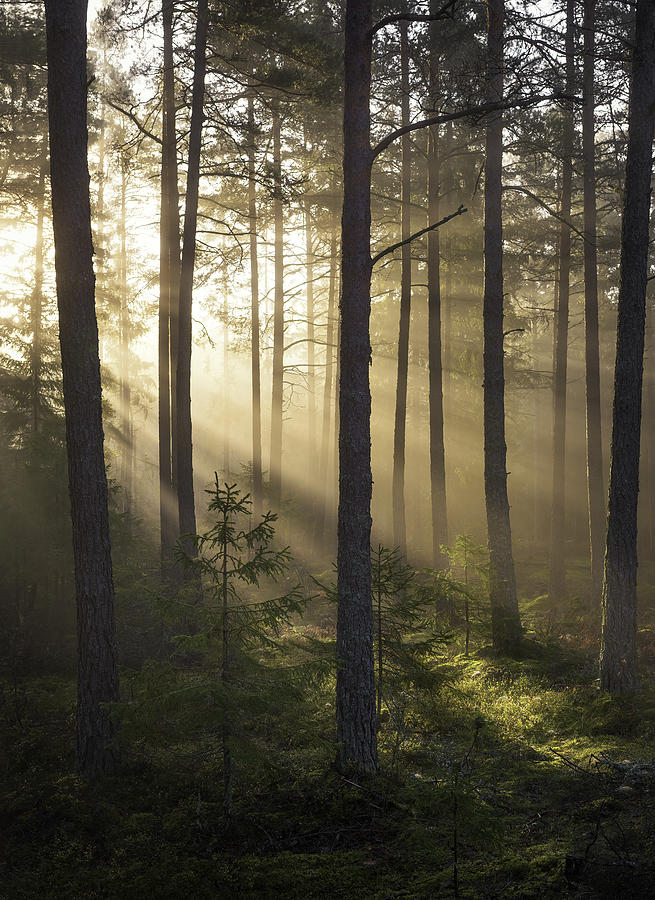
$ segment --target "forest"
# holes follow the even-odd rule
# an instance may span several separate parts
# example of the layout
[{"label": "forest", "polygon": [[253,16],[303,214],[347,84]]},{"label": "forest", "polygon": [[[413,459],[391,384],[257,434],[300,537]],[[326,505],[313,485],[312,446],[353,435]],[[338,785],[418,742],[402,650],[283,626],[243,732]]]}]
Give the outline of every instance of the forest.
[{"label": "forest", "polygon": [[0,561],[0,898],[378,898],[655,898],[655,261],[650,259],[655,115],[655,0],[3,0],[0,4]]}]

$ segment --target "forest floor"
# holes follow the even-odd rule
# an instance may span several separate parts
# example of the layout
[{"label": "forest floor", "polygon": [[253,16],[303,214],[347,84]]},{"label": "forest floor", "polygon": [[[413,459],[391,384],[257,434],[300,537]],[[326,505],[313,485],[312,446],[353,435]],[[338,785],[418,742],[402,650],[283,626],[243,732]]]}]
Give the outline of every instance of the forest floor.
[{"label": "forest floor", "polygon": [[277,738],[262,765],[244,761],[236,779],[234,812],[226,827],[222,813],[220,754],[208,744],[182,743],[159,750],[156,739],[127,738],[121,775],[90,786],[73,775],[73,680],[55,676],[4,681],[0,698],[3,858],[0,864],[0,897],[5,898],[250,898],[364,898],[655,897],[655,689],[649,676],[641,693],[627,700],[600,695],[595,684],[596,663],[592,650],[532,642],[523,661],[507,662],[480,648],[467,659],[454,647],[446,662],[448,678],[423,716],[408,715],[393,729],[383,721],[380,738],[382,776],[369,782],[343,778],[331,766],[330,722],[333,714],[329,688]]}]

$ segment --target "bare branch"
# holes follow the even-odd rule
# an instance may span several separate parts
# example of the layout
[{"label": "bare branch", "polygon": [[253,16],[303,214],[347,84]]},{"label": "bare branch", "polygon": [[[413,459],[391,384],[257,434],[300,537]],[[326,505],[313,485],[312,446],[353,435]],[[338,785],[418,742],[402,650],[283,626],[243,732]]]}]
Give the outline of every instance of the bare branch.
[{"label": "bare branch", "polygon": [[426,22],[451,18],[456,0],[448,0],[440,10],[433,14],[420,14],[404,13],[386,16],[373,25],[367,34],[368,39],[372,39],[378,31],[389,25],[404,21],[413,22]]},{"label": "bare branch", "polygon": [[493,112],[518,108],[526,108],[545,101],[562,100],[574,100],[578,98],[560,93],[555,94],[541,95],[493,103],[489,102],[454,112],[433,116],[404,126],[393,131],[372,149],[372,159],[374,159],[392,143],[405,134],[431,126],[469,117],[482,116]]},{"label": "bare branch", "polygon": [[140,122],[135,113],[131,110],[127,110],[106,97],[104,98],[105,102],[113,109],[127,117],[131,121],[134,123],[140,132],[157,143],[161,145],[162,141],[161,138],[152,133]]},{"label": "bare branch", "polygon": [[392,253],[397,249],[413,241],[419,237],[443,225],[452,219],[459,216],[468,211],[464,206],[461,205],[457,210],[439,221],[426,227],[411,235],[407,238],[392,245],[379,252],[372,258],[371,265],[373,266],[382,258],[386,255]]},{"label": "bare branch", "polygon": [[571,230],[584,240],[587,240],[586,235],[569,221],[552,209],[548,204],[527,188],[517,185],[503,185],[502,191],[512,191],[522,193],[534,200],[540,206],[554,218],[568,226]]}]

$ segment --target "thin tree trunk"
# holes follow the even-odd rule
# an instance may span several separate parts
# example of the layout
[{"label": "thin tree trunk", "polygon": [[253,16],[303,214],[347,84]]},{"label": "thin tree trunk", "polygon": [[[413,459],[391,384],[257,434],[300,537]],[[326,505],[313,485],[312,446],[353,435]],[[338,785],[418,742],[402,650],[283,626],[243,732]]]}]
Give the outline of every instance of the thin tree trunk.
[{"label": "thin tree trunk", "polygon": [[[560,212],[558,308],[556,318],[554,388],[553,464],[549,598],[555,604],[560,604],[566,597],[565,543],[566,531],[565,490],[566,472],[566,459],[565,454],[566,432],[567,377],[571,243],[571,231],[568,224],[571,214],[571,206],[574,139],[573,112],[568,103],[563,116],[562,155],[562,178]],[[567,18],[565,47],[566,57],[566,93],[572,95],[575,89],[574,26],[574,0],[567,0]]]},{"label": "thin tree trunk", "polygon": [[192,455],[191,381],[192,317],[192,297],[196,244],[196,236],[203,112],[208,16],[208,0],[198,0],[194,58],[194,69],[184,224],[182,262],[180,273],[179,306],[179,339],[176,386],[177,406],[177,481],[179,524],[180,534],[191,534],[196,532]]},{"label": "thin tree trunk", "polygon": [[[440,548],[448,543],[445,464],[443,389],[440,259],[440,245],[439,228],[428,233],[427,263],[428,275],[428,323],[430,471],[432,536],[432,564],[437,569],[445,568],[447,559]],[[440,221],[440,191],[439,126],[433,126],[429,133],[428,156],[428,224]],[[431,111],[436,114],[439,102],[439,63],[436,39],[438,23],[432,22],[430,28],[430,101]],[[431,0],[431,12],[436,13],[436,1]]]},{"label": "thin tree trunk", "polygon": [[638,686],[636,642],[637,602],[637,509],[639,478],[641,410],[652,166],[652,149],[655,126],[655,0],[637,0],[635,44],[633,54],[628,121],[628,140],[622,233],[617,335],[606,552],[602,601],[602,623],[600,665],[601,690],[623,694],[632,693]]},{"label": "thin tree trunk", "polygon": [[45,3],[52,200],[56,274],[74,558],[78,648],[77,733],[77,763],[80,773],[91,778],[113,773],[117,760],[109,705],[118,699],[119,689],[115,645],[114,600],[108,510],[108,492],[104,458],[98,335],[95,307],[87,147],[87,83],[86,30],[87,6],[86,0],[49,0]]},{"label": "thin tree trunk", "polygon": [[[321,542],[325,532],[328,507],[332,506],[332,478],[328,476],[329,469],[332,385],[333,381],[335,330],[335,305],[337,262],[337,226],[336,213],[332,218],[332,226],[330,242],[330,261],[328,295],[326,339],[325,372],[323,403],[322,437],[320,450],[319,479],[322,504],[317,519],[317,542]],[[333,179],[333,193],[335,193],[335,185]]]},{"label": "thin tree trunk", "polygon": [[253,463],[253,513],[257,519],[261,514],[263,505],[262,467],[261,408],[260,339],[259,290],[257,235],[256,171],[255,148],[255,122],[253,96],[248,96],[248,131],[249,135],[248,152],[249,202],[249,227],[251,291],[251,380],[252,402],[252,441]]},{"label": "thin tree trunk", "polygon": [[311,205],[308,198],[305,198],[304,207],[306,283],[307,339],[307,364],[308,368],[307,377],[308,403],[308,450],[309,472],[310,482],[313,478],[315,470],[316,448],[316,406],[315,383],[315,334],[314,311],[314,260],[311,223]]},{"label": "thin tree trunk", "polygon": [[[485,493],[490,559],[490,599],[494,648],[503,653],[516,653],[520,641],[521,629],[516,592],[507,486],[504,391],[502,184],[502,113],[489,115],[486,132],[484,250],[484,427]],[[503,99],[503,42],[504,0],[488,0],[488,60],[487,67],[488,101],[497,103]]]},{"label": "thin tree trunk", "polygon": [[46,130],[42,136],[39,170],[37,201],[37,215],[35,249],[35,265],[34,284],[31,300],[30,313],[32,340],[30,351],[31,371],[31,388],[32,430],[35,435],[39,431],[40,421],[42,354],[42,341],[41,337],[42,319],[44,263],[44,249],[43,244],[45,209],[45,182],[48,165],[48,135]]},{"label": "thin tree trunk", "polygon": [[274,286],[273,349],[270,468],[271,497],[275,505],[279,505],[281,498],[282,458],[283,389],[284,367],[284,242],[281,172],[281,144],[279,106],[276,101],[273,106],[273,136],[274,224],[275,282]]},{"label": "thin tree trunk", "polygon": [[371,352],[369,325],[371,268],[370,241],[370,187],[372,156],[370,142],[371,27],[372,23],[371,0],[347,0],[345,21],[343,162],[344,184],[342,223],[342,272],[339,401],[339,489],[337,579],[338,606],[337,625],[337,654],[340,664],[337,673],[336,703],[338,762],[341,769],[367,773],[378,769],[375,681],[373,647],[373,613],[371,600],[370,511],[372,484],[370,444],[371,401],[369,375]]},{"label": "thin tree trunk", "polygon": [[604,539],[604,517],[600,386],[597,261],[595,145],[594,136],[594,56],[595,0],[584,0],[583,137],[584,218],[585,328],[586,408],[587,475],[592,597],[593,608],[599,608],[602,590]]},{"label": "thin tree trunk", "polygon": [[231,465],[230,458],[230,433],[231,411],[231,398],[229,380],[229,320],[228,281],[226,272],[223,281],[223,387],[223,413],[224,417],[223,440],[223,470],[229,482]]},{"label": "thin tree trunk", "polygon": [[160,224],[160,282],[158,328],[158,415],[161,563],[164,568],[172,558],[172,551],[178,532],[178,517],[173,489],[172,445],[172,402],[174,395],[172,384],[177,358],[176,348],[177,344],[177,283],[179,267],[179,227],[174,82],[173,37],[173,0],[163,0],[162,7],[164,45],[163,70],[163,98]]},{"label": "thin tree trunk", "polygon": [[126,214],[126,196],[127,182],[126,161],[123,155],[121,159],[120,225],[119,300],[120,304],[119,321],[119,377],[121,453],[120,458],[120,480],[124,494],[123,512],[129,513],[131,509],[131,449],[130,416],[131,393],[129,382],[129,317],[127,289],[127,237]]},{"label": "thin tree trunk", "polygon": [[[401,247],[401,287],[394,434],[392,489],[392,505],[394,541],[402,553],[406,553],[406,531],[404,494],[408,367],[411,306],[411,245],[407,243]],[[408,133],[401,138],[401,238],[405,242],[411,234],[411,141]],[[409,56],[407,24],[404,20],[400,25],[401,103],[401,126],[409,125]]]}]

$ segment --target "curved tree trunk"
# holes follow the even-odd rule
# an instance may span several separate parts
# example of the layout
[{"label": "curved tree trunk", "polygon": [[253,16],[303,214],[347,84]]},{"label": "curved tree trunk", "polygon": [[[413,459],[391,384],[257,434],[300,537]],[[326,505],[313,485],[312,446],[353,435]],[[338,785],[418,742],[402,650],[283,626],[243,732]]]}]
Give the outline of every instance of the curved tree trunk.
[{"label": "curved tree trunk", "polygon": [[636,638],[637,530],[642,386],[652,167],[652,150],[655,122],[655,0],[637,0],[635,46],[633,54],[628,123],[628,140],[622,233],[617,335],[605,566],[602,599],[602,622],[600,667],[601,689],[623,694],[634,692],[638,685]]},{"label": "curved tree trunk", "polygon": [[[517,651],[521,635],[513,561],[507,483],[504,397],[502,195],[502,112],[489,115],[486,133],[484,250],[484,300],[483,317],[484,339],[484,477],[490,563],[490,599],[494,648],[503,653],[513,653]],[[500,102],[503,98],[503,38],[504,0],[488,0],[488,50],[487,77],[489,102]]]},{"label": "curved tree trunk", "polygon": [[177,481],[179,524],[181,534],[191,534],[196,532],[192,456],[191,384],[192,312],[192,296],[196,243],[196,235],[202,129],[208,19],[208,9],[207,0],[198,0],[194,58],[194,71],[184,223],[182,259],[180,274],[179,307],[179,339],[176,386],[177,406]]},{"label": "curved tree trunk", "polygon": [[116,765],[109,705],[119,697],[115,644],[114,598],[108,512],[108,492],[104,458],[98,335],[95,307],[87,148],[87,89],[86,28],[87,4],[84,0],[46,0],[46,17],[51,178],[56,275],[74,559],[78,649],[77,735],[77,767],[83,775],[95,777],[112,773]]},{"label": "curved tree trunk", "polygon": [[347,0],[345,25],[343,158],[344,188],[342,220],[342,273],[339,390],[339,494],[337,572],[338,613],[337,618],[337,654],[340,664],[337,673],[336,710],[339,767],[343,770],[375,772],[378,766],[376,716],[376,699],[373,652],[373,616],[371,596],[370,511],[372,485],[370,434],[371,401],[369,375],[371,352],[369,329],[371,268],[370,241],[370,185],[372,158],[370,142],[371,28],[371,0]]}]

